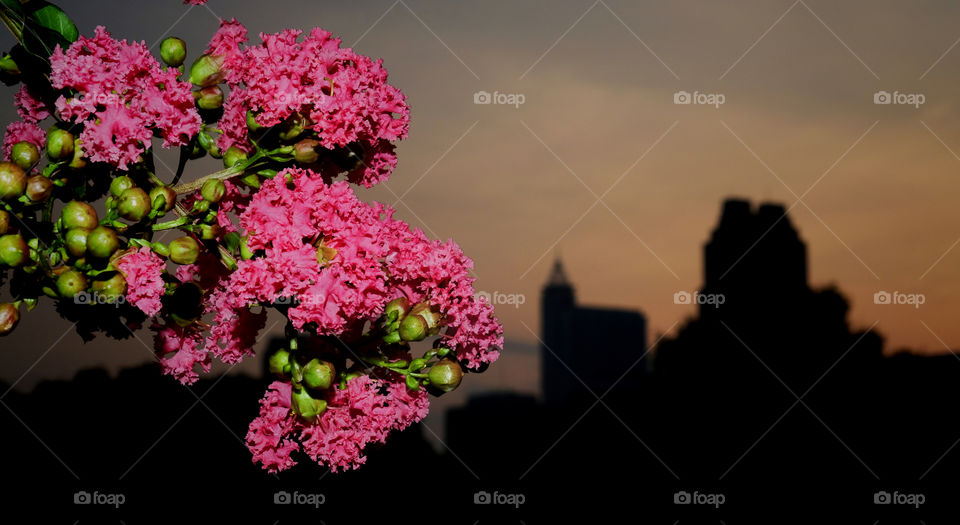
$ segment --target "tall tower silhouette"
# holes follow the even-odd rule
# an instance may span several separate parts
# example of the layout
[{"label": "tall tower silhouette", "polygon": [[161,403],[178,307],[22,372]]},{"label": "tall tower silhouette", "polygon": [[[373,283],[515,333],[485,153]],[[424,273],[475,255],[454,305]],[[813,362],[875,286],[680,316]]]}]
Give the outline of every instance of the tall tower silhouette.
[{"label": "tall tower silhouette", "polygon": [[542,355],[542,383],[545,404],[559,406],[580,400],[593,401],[593,394],[599,397],[609,390],[618,393],[634,390],[646,371],[647,365],[644,353],[646,346],[646,319],[640,311],[579,306],[576,301],[575,291],[566,274],[561,261],[556,259],[542,293],[541,337],[543,342]]}]

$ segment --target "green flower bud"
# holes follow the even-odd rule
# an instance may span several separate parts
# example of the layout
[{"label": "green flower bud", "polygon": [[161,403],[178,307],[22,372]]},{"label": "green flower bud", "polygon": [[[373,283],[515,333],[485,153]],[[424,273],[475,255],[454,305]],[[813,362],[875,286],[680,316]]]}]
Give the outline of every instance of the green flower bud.
[{"label": "green flower bud", "polygon": [[17,306],[11,303],[0,303],[0,336],[9,334],[15,327],[18,323],[19,319],[19,310]]},{"label": "green flower bud", "polygon": [[121,217],[131,221],[138,222],[144,218],[151,210],[152,202],[147,193],[143,189],[136,187],[124,190],[121,194],[117,206],[117,210]]},{"label": "green flower bud", "polygon": [[168,37],[162,41],[160,49],[161,58],[166,65],[173,67],[177,67],[183,64],[186,56],[186,45],[184,41],[179,38],[173,37]]},{"label": "green flower bud", "polygon": [[427,365],[428,359],[418,358],[413,360],[412,359],[409,369],[413,372],[418,372],[423,369]]},{"label": "green flower bud", "polygon": [[428,376],[431,386],[443,392],[449,392],[457,388],[462,380],[463,374],[462,368],[458,362],[448,358],[444,358],[430,368]]},{"label": "green flower bud", "polygon": [[170,252],[169,258],[174,262],[182,265],[194,263],[199,255],[200,247],[196,240],[192,237],[188,236],[184,236],[168,243]]},{"label": "green flower bud", "polygon": [[406,386],[409,390],[417,390],[421,387],[418,379],[412,376],[408,375],[405,380]]},{"label": "green flower bud", "polygon": [[116,271],[110,279],[102,280],[96,280],[92,282],[91,287],[92,291],[104,297],[111,302],[116,302],[118,298],[123,297],[127,287],[125,279],[122,273]]},{"label": "green flower bud", "polygon": [[87,280],[83,273],[75,270],[67,270],[60,274],[56,282],[56,290],[60,297],[67,298],[71,298],[87,290]]},{"label": "green flower bud", "polygon": [[223,158],[224,166],[228,168],[232,167],[238,163],[247,159],[247,153],[235,146],[232,146],[224,153]]},{"label": "green flower bud", "polygon": [[314,358],[307,363],[302,369],[302,382],[307,387],[316,390],[325,390],[329,389],[335,378],[336,374],[335,368],[332,363]]},{"label": "green flower bud", "polygon": [[438,311],[434,310],[428,302],[421,302],[414,306],[409,313],[409,315],[418,315],[423,318],[427,325],[428,335],[435,335],[439,330],[442,317]]},{"label": "green flower bud", "polygon": [[117,197],[120,197],[124,191],[135,187],[135,183],[129,176],[121,175],[113,179],[110,184],[109,190],[111,194]]},{"label": "green flower bud", "polygon": [[410,309],[410,304],[406,297],[399,297],[387,303],[384,310],[384,315],[388,321],[393,321],[399,320],[406,316]]},{"label": "green flower bud", "polygon": [[21,266],[29,260],[29,247],[21,235],[17,234],[0,235],[0,263],[13,267]]},{"label": "green flower bud", "polygon": [[0,162],[0,200],[13,200],[23,195],[26,188],[27,180],[26,172],[16,164],[9,162]]},{"label": "green flower bud", "polygon": [[280,349],[269,357],[268,363],[270,372],[281,377],[285,377],[289,375],[291,366],[290,363],[290,354],[288,350],[284,349]]},{"label": "green flower bud", "polygon": [[6,234],[9,228],[10,220],[10,213],[4,210],[0,210],[0,235]]},{"label": "green flower bud", "polygon": [[426,337],[428,330],[427,322],[421,315],[411,314],[405,317],[401,322],[398,331],[401,339],[405,341],[412,342],[423,340]]},{"label": "green flower bud", "polygon": [[210,225],[206,224],[199,225],[199,235],[202,240],[212,240],[217,238],[221,233],[222,229],[219,225],[215,224]]},{"label": "green flower bud", "polygon": [[53,161],[61,161],[72,157],[74,152],[75,138],[70,132],[60,128],[53,128],[47,133],[46,148],[48,157]]},{"label": "green flower bud", "polygon": [[282,141],[292,141],[301,135],[304,131],[307,125],[307,119],[298,113],[296,113],[286,118],[279,126],[279,136]]},{"label": "green flower bud", "polygon": [[82,148],[81,140],[78,137],[74,142],[74,155],[71,161],[68,165],[71,168],[76,169],[80,169],[84,168],[88,164],[84,158],[84,151]]},{"label": "green flower bud", "polygon": [[61,215],[62,226],[67,229],[76,228],[86,228],[90,231],[98,225],[98,217],[94,208],[88,204],[84,202],[74,200],[68,203],[62,210]]},{"label": "green flower bud", "polygon": [[16,165],[25,170],[29,169],[37,163],[40,159],[40,152],[36,145],[30,142],[22,141],[13,145],[11,152],[11,159]]},{"label": "green flower bud", "polygon": [[307,164],[315,163],[319,158],[318,148],[320,147],[319,141],[312,139],[303,139],[295,144],[294,149],[294,158],[297,162]]},{"label": "green flower bud", "polygon": [[45,176],[37,174],[32,176],[27,179],[27,185],[25,193],[30,200],[34,202],[42,202],[47,200],[52,194],[54,187],[53,182]]},{"label": "green flower bud", "polygon": [[99,226],[88,233],[86,239],[87,251],[94,257],[104,259],[108,258],[116,251],[119,246],[119,242],[117,234],[113,229],[106,226]]},{"label": "green flower bud", "polygon": [[203,110],[213,110],[221,108],[223,106],[224,96],[223,90],[217,85],[212,85],[193,92],[197,107]]},{"label": "green flower bud", "polygon": [[224,74],[221,70],[224,58],[223,56],[211,56],[206,54],[197,58],[191,66],[189,74],[189,81],[194,84],[200,87],[205,87],[217,84],[224,78]]},{"label": "green flower bud", "polygon": [[215,158],[222,158],[223,154],[218,145],[214,135],[215,131],[212,131],[205,128],[200,131],[197,136],[197,141],[202,149],[210,153]]},{"label": "green flower bud", "polygon": [[88,235],[91,230],[84,228],[70,228],[65,234],[65,244],[68,252],[73,256],[78,258],[83,257],[86,253],[87,241]]},{"label": "green flower bud", "polygon": [[313,422],[327,409],[327,402],[322,399],[314,399],[305,388],[293,387],[291,394],[291,406],[294,412],[304,420],[308,422]]},{"label": "green flower bud", "polygon": [[[149,198],[152,207],[157,208],[165,213],[173,209],[176,203],[177,195],[175,191],[168,186],[157,186],[152,188],[149,194]],[[158,199],[161,199],[158,205]]]},{"label": "green flower bud", "polygon": [[212,203],[217,203],[225,196],[227,189],[223,181],[216,179],[211,179],[204,182],[201,189],[201,195],[203,199]]},{"label": "green flower bud", "polygon": [[261,130],[264,127],[256,121],[255,115],[252,110],[247,110],[246,115],[246,121],[248,128],[250,132],[256,132]]},{"label": "green flower bud", "polygon": [[158,242],[154,242],[150,244],[150,248],[157,254],[163,257],[169,257],[170,252],[168,247],[162,243]]},{"label": "green flower bud", "polygon": [[205,200],[194,201],[193,211],[194,210],[198,212],[203,213],[208,211],[211,203]]}]

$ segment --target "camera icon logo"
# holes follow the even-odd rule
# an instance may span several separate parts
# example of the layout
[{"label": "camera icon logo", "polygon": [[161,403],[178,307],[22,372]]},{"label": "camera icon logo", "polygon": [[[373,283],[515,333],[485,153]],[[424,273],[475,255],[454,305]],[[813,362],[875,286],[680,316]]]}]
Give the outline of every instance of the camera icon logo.
[{"label": "camera icon logo", "polygon": [[474,494],[474,504],[489,504],[493,501],[489,492],[483,491],[479,491]]},{"label": "camera icon logo", "polygon": [[884,305],[891,304],[891,293],[884,291],[879,291],[874,294],[874,303],[880,305]]},{"label": "camera icon logo", "polygon": [[874,104],[886,105],[892,103],[892,97],[890,93],[886,91],[881,90],[876,92],[873,98]]},{"label": "camera icon logo", "polygon": [[679,491],[674,494],[674,504],[682,505],[691,504],[691,496],[688,492],[684,491]]},{"label": "camera icon logo", "polygon": [[274,494],[274,504],[283,505],[290,504],[292,500],[291,498],[291,494],[285,491],[279,491]]},{"label": "camera icon logo", "polygon": [[681,90],[674,93],[673,98],[674,104],[684,105],[691,104],[692,100],[691,93]]},{"label": "camera icon logo", "polygon": [[474,103],[480,105],[486,105],[492,103],[492,96],[489,92],[481,90],[473,94]]},{"label": "camera icon logo", "polygon": [[673,298],[674,304],[683,305],[687,305],[692,303],[692,296],[690,292],[684,291],[679,291],[674,294]]},{"label": "camera icon logo", "polygon": [[91,304],[93,299],[91,294],[85,291],[77,293],[73,297],[74,303],[78,305],[87,305]]},{"label": "camera icon logo", "polygon": [[479,291],[475,293],[475,297],[477,301],[483,301],[489,304],[493,304],[492,301],[492,296],[489,292],[483,291]]},{"label": "camera icon logo", "polygon": [[74,493],[74,499],[73,497],[74,504],[78,504],[83,505],[92,503],[91,496],[89,492],[84,491],[81,491]]},{"label": "camera icon logo", "polygon": [[889,492],[884,491],[880,491],[874,494],[874,504],[883,504],[883,505],[891,503],[891,496]]}]

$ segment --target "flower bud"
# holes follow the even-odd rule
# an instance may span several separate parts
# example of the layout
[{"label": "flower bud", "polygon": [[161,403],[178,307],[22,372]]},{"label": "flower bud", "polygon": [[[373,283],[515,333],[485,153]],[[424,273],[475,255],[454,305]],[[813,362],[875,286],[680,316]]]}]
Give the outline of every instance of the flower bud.
[{"label": "flower bud", "polygon": [[86,228],[90,231],[98,225],[98,217],[94,208],[88,204],[84,202],[74,200],[68,203],[62,210],[61,215],[62,226],[67,229],[76,228]]},{"label": "flower bud", "polygon": [[390,322],[402,319],[410,309],[410,304],[406,297],[399,297],[388,302],[384,309],[384,315]]},{"label": "flower bud", "polygon": [[202,240],[211,240],[215,239],[222,233],[222,229],[219,225],[215,224],[203,224],[199,226],[199,235]]},{"label": "flower bud", "polygon": [[[153,208],[157,208],[165,213],[170,211],[175,206],[177,198],[176,192],[170,186],[157,186],[152,188],[149,194],[149,199]],[[159,201],[158,199],[163,199]]]},{"label": "flower bud", "polygon": [[203,199],[212,203],[217,203],[225,196],[227,189],[223,181],[216,179],[211,179],[204,182],[201,189],[201,195]]},{"label": "flower bud", "polygon": [[444,392],[450,392],[458,387],[463,377],[463,372],[459,363],[449,358],[444,358],[431,367],[428,373],[428,377],[432,387]]},{"label": "flower bud", "polygon": [[319,158],[319,154],[317,150],[320,145],[319,141],[312,139],[304,139],[295,144],[294,149],[294,158],[297,162],[307,164],[315,163]]},{"label": "flower bud", "polygon": [[279,136],[282,141],[291,141],[301,135],[304,131],[307,125],[307,119],[298,113],[294,113],[279,124]]},{"label": "flower bud", "polygon": [[110,184],[109,190],[111,194],[117,197],[120,197],[124,191],[135,187],[135,183],[129,176],[121,175],[113,179]]},{"label": "flower bud", "polygon": [[113,229],[106,226],[99,226],[88,233],[86,239],[87,250],[89,254],[96,258],[107,259],[116,251],[119,246],[119,242],[117,234]]},{"label": "flower bud", "polygon": [[0,336],[6,335],[13,331],[19,320],[19,310],[17,306],[11,303],[0,303]]},{"label": "flower bud", "polygon": [[295,386],[291,392],[291,405],[293,412],[308,422],[313,422],[327,409],[327,402],[322,399],[314,399],[305,388],[299,388]]},{"label": "flower bud", "polygon": [[247,110],[246,115],[246,121],[248,128],[250,132],[256,132],[264,128],[256,120],[256,116],[252,110]]},{"label": "flower bud", "polygon": [[23,195],[27,184],[27,176],[23,169],[11,162],[0,162],[0,200],[13,200]]},{"label": "flower bud", "polygon": [[332,363],[314,358],[307,363],[302,369],[302,383],[309,388],[316,390],[325,390],[329,389],[335,378],[336,374],[335,368]]},{"label": "flower bud", "polygon": [[0,263],[4,264],[11,267],[17,267],[26,263],[29,259],[29,247],[21,235],[17,234],[0,235]]},{"label": "flower bud", "polygon": [[121,217],[131,221],[138,222],[144,218],[151,210],[151,199],[145,191],[138,187],[135,187],[124,190],[121,194],[118,201],[117,210]]},{"label": "flower bud", "polygon": [[84,151],[82,147],[81,141],[78,137],[74,142],[74,153],[71,162],[67,165],[71,168],[76,169],[80,169],[84,168],[88,164],[84,158]]},{"label": "flower bud", "polygon": [[222,158],[223,154],[218,145],[216,139],[213,134],[217,131],[212,131],[205,128],[200,130],[197,136],[197,142],[201,148],[215,158]]},{"label": "flower bud", "polygon": [[183,64],[186,56],[186,44],[182,39],[175,37],[168,37],[162,41],[160,49],[161,58],[166,65],[173,67],[177,67]]},{"label": "flower bud", "polygon": [[65,234],[65,244],[68,252],[73,256],[78,258],[82,257],[86,254],[87,240],[90,230],[86,228],[70,228]]},{"label": "flower bud", "polygon": [[203,110],[213,110],[221,108],[223,106],[224,94],[219,85],[212,85],[193,92],[197,107]]},{"label": "flower bud", "polygon": [[40,159],[40,152],[36,145],[27,141],[22,141],[13,145],[11,152],[11,160],[18,166],[24,170],[28,170],[36,164]]},{"label": "flower bud", "polygon": [[56,289],[61,298],[71,298],[87,290],[87,282],[86,278],[81,272],[74,270],[67,270],[60,274],[56,282]]},{"label": "flower bud", "polygon": [[6,234],[9,228],[10,220],[10,213],[4,210],[0,210],[0,235]]},{"label": "flower bud", "polygon": [[414,372],[418,372],[423,369],[426,365],[429,360],[422,358],[417,358],[412,360],[409,367],[410,371]]},{"label": "flower bud", "polygon": [[228,168],[232,167],[242,161],[247,159],[247,153],[235,146],[231,146],[223,155],[223,162],[225,167]]},{"label": "flower bud", "polygon": [[116,272],[113,276],[105,280],[96,280],[92,282],[91,287],[92,291],[104,297],[109,301],[115,303],[119,298],[124,296],[127,287],[125,278],[121,272]]},{"label": "flower bud", "polygon": [[191,66],[189,74],[189,81],[194,84],[200,87],[205,87],[218,84],[224,77],[224,73],[220,69],[223,63],[224,56],[213,56],[205,54],[197,58]]},{"label": "flower bud", "polygon": [[184,236],[169,243],[169,247],[170,253],[169,257],[171,261],[182,265],[194,263],[199,255],[200,248],[196,240],[192,237],[188,236]]},{"label": "flower bud", "polygon": [[405,317],[401,322],[398,331],[401,339],[405,341],[412,342],[423,340],[426,337],[428,330],[427,322],[421,315],[411,314]]},{"label": "flower bud", "polygon": [[75,138],[70,132],[60,128],[53,128],[48,132],[46,142],[46,148],[48,157],[53,161],[61,161],[72,157],[74,152]]},{"label": "flower bud", "polygon": [[278,376],[283,377],[289,375],[291,367],[290,362],[290,354],[288,350],[284,349],[279,349],[269,357],[268,363],[270,372]]},{"label": "flower bud", "polygon": [[29,199],[34,202],[42,202],[47,200],[52,194],[54,187],[53,182],[48,177],[38,174],[29,177],[27,180],[26,194]]},{"label": "flower bud", "polygon": [[411,315],[418,315],[423,318],[427,325],[428,335],[435,335],[439,330],[442,317],[439,312],[434,309],[428,302],[421,302],[414,306],[409,313]]}]

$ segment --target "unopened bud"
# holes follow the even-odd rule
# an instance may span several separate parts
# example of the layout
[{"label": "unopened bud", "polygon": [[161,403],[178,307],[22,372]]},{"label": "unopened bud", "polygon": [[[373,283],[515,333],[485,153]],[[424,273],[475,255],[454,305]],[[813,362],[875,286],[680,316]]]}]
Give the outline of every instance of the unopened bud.
[{"label": "unopened bud", "polygon": [[60,274],[56,282],[56,290],[60,297],[67,298],[71,298],[87,290],[87,280],[83,273],[75,270],[67,270]]},{"label": "unopened bud", "polygon": [[282,141],[292,141],[301,135],[304,131],[307,125],[307,119],[298,113],[294,113],[285,119],[279,126],[279,136]]},{"label": "unopened bud", "polygon": [[197,136],[197,141],[200,147],[207,152],[208,152],[215,158],[222,158],[223,154],[218,145],[214,134],[215,132],[205,128],[200,130]]},{"label": "unopened bud", "polygon": [[303,388],[294,387],[291,392],[291,406],[294,412],[304,420],[308,422],[313,422],[327,409],[327,402],[322,399],[316,399],[311,396],[307,389]]},{"label": "unopened bud", "polygon": [[224,58],[223,56],[213,56],[205,54],[197,58],[191,66],[189,76],[189,81],[194,84],[200,87],[205,87],[217,84],[225,77],[221,69]]},{"label": "unopened bud", "polygon": [[111,194],[117,197],[120,197],[124,191],[136,187],[133,179],[125,175],[121,175],[113,179],[110,184],[109,190]]},{"label": "unopened bud", "polygon": [[17,165],[11,162],[0,162],[0,200],[13,200],[23,195],[27,184],[27,176],[23,169]]},{"label": "unopened bud", "polygon": [[427,325],[428,335],[435,335],[439,330],[442,317],[438,311],[434,310],[428,302],[421,302],[414,306],[410,311],[410,315],[418,315],[423,318]]},{"label": "unopened bud", "polygon": [[431,386],[443,392],[450,392],[458,387],[463,377],[463,372],[459,363],[449,358],[444,358],[431,367],[428,376]]},{"label": "unopened bud", "polygon": [[83,168],[88,164],[84,158],[84,151],[82,147],[81,141],[78,137],[74,142],[74,153],[71,162],[67,165],[71,168],[75,169],[79,169]]},{"label": "unopened bud", "polygon": [[211,179],[206,181],[205,181],[201,189],[201,195],[203,199],[212,203],[217,203],[225,196],[227,189],[223,181],[216,179]]},{"label": "unopened bud", "polygon": [[223,155],[223,162],[225,167],[228,168],[232,167],[238,163],[247,159],[247,153],[235,146],[231,146]]},{"label": "unopened bud", "polygon": [[126,281],[122,273],[116,272],[109,279],[92,281],[91,290],[98,294],[107,298],[108,300],[115,301],[126,293]]},{"label": "unopened bud", "polygon": [[250,132],[256,132],[264,128],[256,120],[256,114],[251,110],[247,110],[246,115],[246,121],[248,128]]},{"label": "unopened bud", "polygon": [[399,297],[388,302],[384,309],[384,315],[390,322],[402,319],[410,309],[410,304],[406,297]]},{"label": "unopened bud", "polygon": [[75,137],[69,132],[60,128],[53,128],[48,132],[46,142],[47,155],[53,161],[61,161],[73,157]]},{"label": "unopened bud", "polygon": [[119,246],[119,242],[117,234],[113,229],[106,226],[98,226],[87,234],[86,241],[87,249],[88,253],[94,257],[102,259],[107,259],[116,251]]},{"label": "unopened bud", "polygon": [[288,350],[284,349],[279,349],[270,356],[268,362],[270,372],[281,377],[285,377],[289,375],[291,367],[290,362],[290,354]]},{"label": "unopened bud", "polygon": [[9,334],[15,327],[19,321],[19,310],[17,306],[11,303],[0,303],[0,336]]},{"label": "unopened bud", "polygon": [[0,235],[6,234],[9,228],[10,220],[10,213],[4,210],[0,210]]},{"label": "unopened bud", "polygon": [[204,110],[213,110],[221,108],[223,106],[224,94],[219,85],[214,85],[205,87],[193,93],[198,108]]},{"label": "unopened bud", "polygon": [[134,222],[138,222],[144,218],[151,210],[152,202],[147,193],[142,188],[134,187],[123,191],[119,198],[117,206],[117,210],[121,217]]},{"label": "unopened bud", "polygon": [[27,141],[22,141],[13,145],[11,152],[11,159],[16,165],[25,170],[28,170],[36,164],[40,159],[40,152],[36,145]]},{"label": "unopened bud", "polygon": [[34,202],[41,202],[45,201],[51,196],[54,187],[53,182],[48,177],[38,174],[29,177],[27,181],[26,194],[29,199]]},{"label": "unopened bud", "polygon": [[86,254],[87,240],[90,230],[86,228],[70,228],[65,234],[65,244],[68,252],[73,256],[78,258],[82,257]]},{"label": "unopened bud", "polygon": [[86,228],[91,230],[98,225],[98,217],[94,208],[88,204],[84,202],[74,200],[68,203],[63,209],[61,213],[62,226],[67,229],[76,228]]},{"label": "unopened bud", "polygon": [[315,163],[319,158],[318,149],[320,145],[319,141],[312,139],[304,139],[294,144],[294,158],[297,162],[307,164]]},{"label": "unopened bud", "polygon": [[302,369],[302,383],[309,388],[316,390],[325,390],[329,388],[333,382],[336,375],[334,364],[314,358],[307,363]]},{"label": "unopened bud", "polygon": [[183,64],[186,56],[186,44],[182,39],[175,37],[168,37],[162,41],[160,49],[161,58],[166,65],[173,67],[177,67]]},{"label": "unopened bud", "polygon": [[170,211],[175,206],[177,198],[176,192],[168,186],[156,186],[149,192],[149,198],[152,207],[160,210],[165,213]]},{"label": "unopened bud", "polygon": [[0,235],[0,263],[4,264],[11,267],[17,267],[26,263],[29,259],[29,247],[21,235],[17,234]]},{"label": "unopened bud", "polygon": [[203,224],[199,226],[199,235],[202,240],[212,240],[217,238],[221,233],[222,229],[219,225],[215,224]]},{"label": "unopened bud", "polygon": [[169,257],[171,261],[182,265],[194,263],[199,255],[200,249],[199,245],[193,237],[185,236],[169,242],[169,247],[170,253]]},{"label": "unopened bud", "polygon": [[428,330],[427,322],[421,315],[411,314],[405,317],[401,322],[398,331],[401,339],[405,341],[412,342],[423,340],[426,337]]}]

